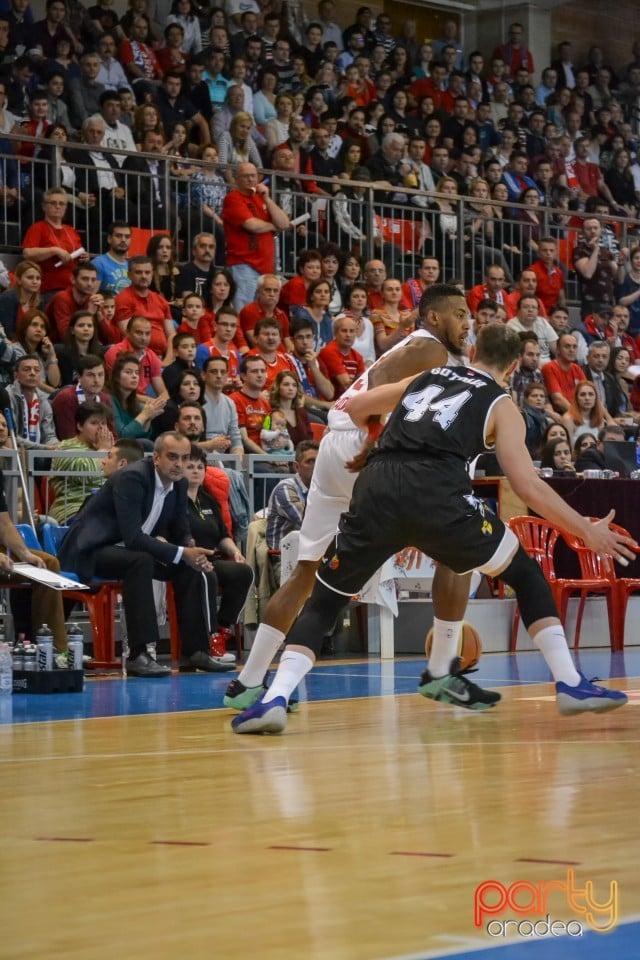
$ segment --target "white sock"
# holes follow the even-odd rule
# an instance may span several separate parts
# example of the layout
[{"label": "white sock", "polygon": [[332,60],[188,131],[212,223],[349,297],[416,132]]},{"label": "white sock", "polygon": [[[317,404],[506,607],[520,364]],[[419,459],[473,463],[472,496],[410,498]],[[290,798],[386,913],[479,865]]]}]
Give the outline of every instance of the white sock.
[{"label": "white sock", "polygon": [[238,677],[239,681],[246,687],[256,687],[262,684],[264,676],[286,636],[283,632],[265,623],[260,623],[246,663]]},{"label": "white sock", "polygon": [[449,673],[451,662],[458,654],[458,648],[462,621],[445,621],[434,617],[431,655],[429,659],[428,668],[431,676],[437,678],[445,676]]},{"label": "white sock", "polygon": [[292,693],[307,673],[312,669],[314,662],[304,654],[297,651],[284,650],[275,677],[271,685],[263,696],[263,702],[270,702],[276,697],[284,697],[287,702]]},{"label": "white sock", "polygon": [[577,686],[580,682],[580,676],[574,665],[567,643],[563,627],[559,624],[554,626],[550,626],[539,631],[532,639],[542,654],[553,676],[555,682],[562,682],[570,686]]}]

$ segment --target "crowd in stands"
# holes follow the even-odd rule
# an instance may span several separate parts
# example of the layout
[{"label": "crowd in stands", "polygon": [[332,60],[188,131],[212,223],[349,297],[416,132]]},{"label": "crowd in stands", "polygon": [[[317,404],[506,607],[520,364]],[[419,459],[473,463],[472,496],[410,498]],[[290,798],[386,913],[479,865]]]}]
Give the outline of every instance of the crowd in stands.
[{"label": "crowd in stands", "polygon": [[[461,45],[455,20],[446,20],[442,39],[419,42],[411,19],[393,36],[390,17],[362,6],[345,30],[337,24],[335,0],[320,0],[313,19],[296,4],[233,2],[212,9],[188,0],[166,3],[132,0],[121,18],[109,2],[88,8],[47,0],[45,18],[35,22],[27,0],[12,0],[0,18],[0,113],[6,218],[30,191],[42,206],[23,216],[22,256],[0,301],[0,379],[12,408],[18,441],[26,447],[108,450],[118,438],[139,440],[148,450],[159,433],[173,429],[185,405],[201,409],[199,440],[207,453],[272,453],[275,458],[319,434],[330,406],[366,367],[415,328],[421,294],[438,279],[461,284],[473,319],[470,345],[480,324],[501,320],[521,332],[524,353],[512,384],[513,398],[523,411],[531,454],[540,460],[551,426],[562,425],[571,445],[614,424],[630,433],[640,419],[640,394],[633,374],[640,350],[640,247],[633,235],[640,197],[640,42],[633,43],[632,62],[612,68],[596,46],[581,65],[573,62],[570,42],[559,45],[558,58],[537,73],[520,24],[488,55]],[[377,208],[410,209],[424,227],[410,254],[383,236],[370,205],[359,200],[372,185]],[[296,223],[296,202],[302,194],[332,200],[325,221]],[[156,229],[145,254],[128,256],[133,226]],[[276,238],[295,231],[297,247],[289,270]],[[159,185],[166,172],[183,186],[168,196]],[[578,292],[580,319],[566,292],[570,278]],[[66,523],[79,504],[72,497],[59,512]],[[80,233],[73,226],[78,207],[90,212]],[[624,242],[611,216],[626,218]],[[276,171],[277,192],[259,171]],[[19,139],[26,134],[50,141],[50,147]],[[377,258],[362,258],[372,238]],[[180,230],[187,209],[191,230]],[[84,154],[68,145],[82,140]]]}]

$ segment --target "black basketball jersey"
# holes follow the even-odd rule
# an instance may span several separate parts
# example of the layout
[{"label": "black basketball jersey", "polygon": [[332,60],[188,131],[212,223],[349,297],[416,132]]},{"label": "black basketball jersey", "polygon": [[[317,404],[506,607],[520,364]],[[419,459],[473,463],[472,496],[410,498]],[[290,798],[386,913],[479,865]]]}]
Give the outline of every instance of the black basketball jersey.
[{"label": "black basketball jersey", "polygon": [[472,461],[480,454],[492,449],[494,444],[488,444],[485,435],[486,422],[495,403],[502,399],[509,399],[504,389],[489,375],[472,367],[459,366],[453,367],[448,366],[433,369],[417,376],[413,381],[392,413],[379,441],[379,450],[382,455],[396,451],[418,455],[424,454],[426,459],[459,458],[466,462]]}]

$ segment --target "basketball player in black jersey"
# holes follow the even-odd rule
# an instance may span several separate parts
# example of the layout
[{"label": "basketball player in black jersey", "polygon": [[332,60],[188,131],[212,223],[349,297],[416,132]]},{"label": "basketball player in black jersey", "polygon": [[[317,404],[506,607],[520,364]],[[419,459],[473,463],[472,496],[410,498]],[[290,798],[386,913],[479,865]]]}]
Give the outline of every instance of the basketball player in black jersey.
[{"label": "basketball player in black jersey", "polygon": [[[633,557],[634,540],[608,530],[613,513],[594,524],[571,508],[537,476],[524,443],[524,420],[504,389],[520,355],[519,335],[497,323],[482,329],[473,366],[436,368],[408,380],[354,396],[347,407],[355,423],[365,423],[369,415],[393,410],[377,448],[358,478],[348,512],[341,517],[339,534],[323,560],[311,597],[290,633],[287,642],[309,646],[320,639],[352,596],[387,558],[410,544],[461,574],[474,568],[502,579],[515,590],[523,621],[546,660],[556,683],[557,706],[562,714],[615,709],[628,701],[624,693],[590,684],[574,667],[550,590],[537,563],[526,554],[514,534],[475,497],[467,467],[480,453],[494,449],[516,493],[528,502],[536,512],[582,538],[593,551],[612,554],[621,564]],[[435,616],[450,622],[449,650],[435,649],[418,688],[422,696],[474,710],[489,709],[499,701],[501,695],[477,687],[460,671],[455,651],[463,612],[434,597]],[[237,733],[282,732],[286,721],[286,698],[280,696],[265,703],[261,701],[232,721]],[[462,296],[455,288],[450,296]]]}]

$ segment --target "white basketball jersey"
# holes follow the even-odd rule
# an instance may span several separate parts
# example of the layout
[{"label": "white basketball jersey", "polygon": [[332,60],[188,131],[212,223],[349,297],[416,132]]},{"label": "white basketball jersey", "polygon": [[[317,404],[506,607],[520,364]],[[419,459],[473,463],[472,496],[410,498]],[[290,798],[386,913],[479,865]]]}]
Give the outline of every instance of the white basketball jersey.
[{"label": "white basketball jersey", "polygon": [[[376,360],[363,374],[352,383],[336,402],[329,412],[328,419],[328,425],[331,430],[351,430],[358,429],[350,417],[343,409],[345,403],[353,395],[368,388],[368,378],[371,371],[384,362],[386,357],[393,352],[404,347],[413,340],[418,338],[425,339],[431,339],[440,343],[429,331],[419,328],[397,343]],[[460,362],[450,357],[448,363],[455,363]]]}]

